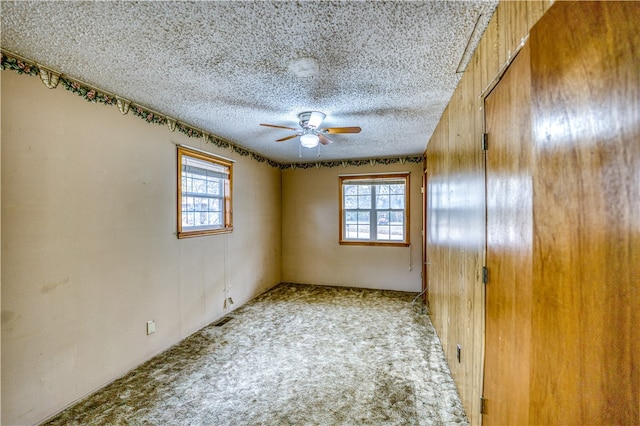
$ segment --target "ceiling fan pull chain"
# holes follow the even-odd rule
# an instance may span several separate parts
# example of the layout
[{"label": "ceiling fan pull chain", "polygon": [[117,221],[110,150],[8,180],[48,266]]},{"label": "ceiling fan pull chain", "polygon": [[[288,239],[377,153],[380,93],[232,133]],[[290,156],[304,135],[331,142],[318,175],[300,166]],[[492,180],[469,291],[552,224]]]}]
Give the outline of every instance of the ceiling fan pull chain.
[{"label": "ceiling fan pull chain", "polygon": [[318,150],[317,155],[319,158],[320,156],[320,144],[317,145],[317,152]]},{"label": "ceiling fan pull chain", "polygon": [[299,146],[299,157],[302,158],[302,147],[300,143]]}]

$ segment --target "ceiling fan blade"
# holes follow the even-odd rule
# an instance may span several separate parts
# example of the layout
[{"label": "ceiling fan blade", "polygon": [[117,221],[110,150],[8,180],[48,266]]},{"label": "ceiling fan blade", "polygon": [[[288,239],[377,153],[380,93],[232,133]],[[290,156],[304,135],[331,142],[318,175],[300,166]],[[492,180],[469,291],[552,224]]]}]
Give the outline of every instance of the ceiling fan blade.
[{"label": "ceiling fan blade", "polygon": [[295,135],[292,135],[276,140],[276,142],[281,142],[300,136],[297,134],[293,134]]},{"label": "ceiling fan blade", "polygon": [[278,128],[292,130],[298,130],[298,129],[290,127],[277,125],[265,124],[261,124],[263,123],[259,124],[262,126],[274,128]]},{"label": "ceiling fan blade", "polygon": [[320,143],[324,145],[327,145],[333,143],[333,140],[332,140],[325,136],[321,134],[317,134]]},{"label": "ceiling fan blade", "polygon": [[330,128],[322,129],[322,131],[330,134],[343,133],[358,133],[362,132],[360,127],[336,127],[334,128]]}]

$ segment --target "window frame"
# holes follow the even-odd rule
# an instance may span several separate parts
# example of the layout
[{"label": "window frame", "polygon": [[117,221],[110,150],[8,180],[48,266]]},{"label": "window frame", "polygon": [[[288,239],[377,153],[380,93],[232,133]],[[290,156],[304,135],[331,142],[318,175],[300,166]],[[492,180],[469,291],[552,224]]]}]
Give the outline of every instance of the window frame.
[{"label": "window frame", "polygon": [[[394,173],[365,174],[351,175],[339,175],[339,245],[387,246],[406,247],[410,245],[410,172],[398,172]],[[370,235],[376,235],[375,239],[363,240],[351,239],[345,238],[345,210],[351,209],[345,209],[343,193],[345,182],[352,181],[371,181],[373,186],[391,180],[403,180],[405,189],[404,206],[404,240],[377,240],[377,209],[372,198],[371,204],[371,208],[367,209],[370,213]],[[389,211],[394,209],[386,208],[381,210]]]},{"label": "window frame", "polygon": [[[179,239],[219,234],[228,233],[233,232],[232,190],[233,188],[233,161],[205,152],[196,149],[178,145],[177,148],[177,236]],[[224,195],[220,197],[223,201],[224,205],[222,209],[223,215],[223,225],[219,227],[213,227],[183,230],[182,218],[183,208],[182,201],[183,189],[182,185],[183,165],[185,156],[226,168],[228,171],[228,179],[224,179],[223,186]]]}]

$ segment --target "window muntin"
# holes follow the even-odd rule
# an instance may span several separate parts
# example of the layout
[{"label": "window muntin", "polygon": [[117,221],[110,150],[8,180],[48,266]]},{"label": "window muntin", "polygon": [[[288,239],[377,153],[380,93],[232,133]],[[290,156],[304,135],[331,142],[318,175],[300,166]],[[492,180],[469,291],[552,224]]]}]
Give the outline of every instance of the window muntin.
[{"label": "window muntin", "polygon": [[232,162],[208,154],[178,146],[178,238],[182,238],[228,232],[232,232],[231,196]]},{"label": "window muntin", "polygon": [[399,245],[405,246],[409,244],[409,173],[399,173],[397,174],[344,176],[340,176],[340,244]]}]

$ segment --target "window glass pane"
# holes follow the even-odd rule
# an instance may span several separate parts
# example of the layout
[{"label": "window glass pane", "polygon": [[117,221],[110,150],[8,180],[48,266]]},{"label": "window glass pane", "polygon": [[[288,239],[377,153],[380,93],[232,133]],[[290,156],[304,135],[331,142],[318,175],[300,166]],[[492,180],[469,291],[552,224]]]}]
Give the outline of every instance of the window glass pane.
[{"label": "window glass pane", "polygon": [[391,224],[396,225],[403,225],[404,219],[404,212],[402,211],[393,211],[391,212],[390,213],[390,220]]},{"label": "window glass pane", "polygon": [[217,179],[212,179],[207,182],[207,193],[213,195],[221,195],[221,191],[220,186],[221,180]]},{"label": "window glass pane", "polygon": [[347,209],[354,209],[358,208],[358,197],[356,196],[345,196],[344,199],[344,208]]},{"label": "window glass pane", "polygon": [[194,191],[198,193],[206,194],[207,192],[207,183],[206,179],[198,178],[194,180]]},{"label": "window glass pane", "polygon": [[359,224],[369,224],[370,222],[370,213],[367,211],[358,211],[357,214],[357,220]]},{"label": "window glass pane", "polygon": [[378,225],[377,230],[377,239],[380,240],[389,240],[389,226],[385,225]]},{"label": "window glass pane", "polygon": [[390,193],[393,194],[404,194],[404,184],[400,185],[398,184],[394,184],[396,185],[390,185]]},{"label": "window glass pane", "polygon": [[345,195],[357,195],[357,186],[353,185],[344,185],[344,187],[343,191]]},{"label": "window glass pane", "polygon": [[376,194],[380,195],[380,194],[384,195],[388,195],[389,194],[390,186],[388,185],[376,185]]},{"label": "window glass pane", "polygon": [[348,224],[352,224],[357,222],[357,212],[352,211],[349,211],[345,212],[345,222]]},{"label": "window glass pane", "polygon": [[361,239],[369,239],[370,237],[370,226],[368,225],[359,225],[358,228],[358,238]]},{"label": "window glass pane", "polygon": [[346,232],[346,238],[351,239],[356,239],[357,237],[357,231],[358,227],[357,224],[349,224],[345,226]]},{"label": "window glass pane", "polygon": [[208,216],[209,224],[214,225],[221,225],[221,217],[220,213],[208,213]]},{"label": "window glass pane", "polygon": [[204,226],[209,224],[208,217],[208,213],[205,211],[197,214],[198,226]]},{"label": "window glass pane", "polygon": [[370,195],[371,193],[371,186],[369,185],[359,185],[357,186],[358,190],[358,194],[361,195]]},{"label": "window glass pane", "polygon": [[371,207],[371,196],[359,196],[358,199],[358,208],[361,209],[370,209]]},{"label": "window glass pane", "polygon": [[404,195],[391,195],[390,198],[391,209],[404,209]]},{"label": "window glass pane", "polygon": [[388,209],[389,207],[389,195],[384,195],[376,194],[376,209]]},{"label": "window glass pane", "polygon": [[389,227],[390,229],[390,239],[393,240],[402,240],[404,239],[404,235],[403,226],[395,226],[393,225]]},{"label": "window glass pane", "polygon": [[390,216],[388,211],[384,211],[380,212],[381,211],[377,212],[377,224],[380,225],[388,225]]}]

